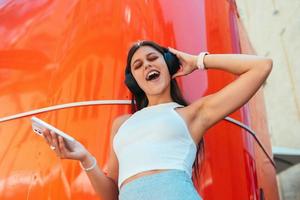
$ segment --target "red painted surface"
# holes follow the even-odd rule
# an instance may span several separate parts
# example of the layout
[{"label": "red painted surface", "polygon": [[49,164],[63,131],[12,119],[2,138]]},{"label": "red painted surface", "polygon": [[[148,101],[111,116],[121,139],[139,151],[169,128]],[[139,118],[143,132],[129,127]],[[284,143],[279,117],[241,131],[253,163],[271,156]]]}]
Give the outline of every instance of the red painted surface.
[{"label": "red painted surface", "polygon": [[[204,1],[192,0],[188,2],[177,0],[171,3],[166,1],[90,1],[12,1],[6,0],[0,2],[0,117],[2,117],[49,106],[72,102],[111,99],[129,99],[129,93],[123,84],[125,61],[128,48],[134,41],[141,39],[150,39],[166,46],[171,46],[195,54],[207,49],[210,53],[239,53],[239,37],[236,29],[235,14],[226,0]],[[56,157],[43,140],[32,132],[29,116],[0,123],[0,199],[97,199],[87,178],[76,161],[60,160]],[[258,185],[253,138],[240,128],[227,122],[220,122],[205,135],[206,157],[203,167],[201,186],[197,188],[205,199],[258,199]],[[111,122],[116,116],[129,112],[129,106],[87,106],[57,110],[36,115],[68,133],[83,143],[96,157],[101,168],[105,167],[108,154]],[[232,75],[219,71],[197,72],[181,79],[181,86],[186,97],[191,101],[202,96],[219,90],[234,79]],[[243,108],[231,116],[248,124],[250,110]],[[266,182],[265,187],[270,188],[274,187],[274,182]]]},{"label": "red painted surface", "polygon": [[[226,122],[221,122],[209,130],[205,137],[206,141],[207,152],[206,156],[207,160],[205,164],[204,173],[210,173],[211,184],[203,184],[205,188],[203,190],[205,199],[223,199],[225,195],[227,199],[258,199],[256,175],[254,156],[253,143],[249,135],[240,128]],[[207,34],[207,39],[208,51],[212,53],[239,53],[239,49],[236,48],[239,39],[236,35],[236,31],[233,27],[234,23],[230,7],[229,1],[218,1],[218,3],[211,1],[206,1],[206,14]],[[212,70],[208,72],[208,87],[207,94],[215,92],[234,80],[234,75],[217,70]],[[247,115],[241,108],[230,116],[243,122],[247,122]],[[226,101],[223,105],[226,106]]]}]

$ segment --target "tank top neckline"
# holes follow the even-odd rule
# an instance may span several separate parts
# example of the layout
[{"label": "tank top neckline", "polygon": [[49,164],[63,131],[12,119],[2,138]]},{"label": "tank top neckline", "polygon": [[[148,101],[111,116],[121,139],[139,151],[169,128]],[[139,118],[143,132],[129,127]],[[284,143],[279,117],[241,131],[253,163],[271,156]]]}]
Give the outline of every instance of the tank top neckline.
[{"label": "tank top neckline", "polygon": [[152,108],[162,107],[172,105],[181,105],[176,102],[165,102],[167,103],[162,103],[150,106],[145,107],[138,111],[153,109]]}]

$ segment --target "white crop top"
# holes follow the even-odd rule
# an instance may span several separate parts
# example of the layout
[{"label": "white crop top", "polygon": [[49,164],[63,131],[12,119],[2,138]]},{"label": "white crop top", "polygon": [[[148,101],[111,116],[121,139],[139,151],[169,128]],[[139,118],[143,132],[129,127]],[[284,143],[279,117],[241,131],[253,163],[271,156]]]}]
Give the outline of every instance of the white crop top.
[{"label": "white crop top", "polygon": [[174,108],[183,106],[175,102],[169,102],[143,108],[135,113],[121,125],[113,140],[113,147],[119,162],[119,170],[118,185],[119,189],[124,180],[134,175],[144,171],[159,169],[180,169],[186,171],[189,176],[192,177],[192,166],[195,159],[197,148],[195,143],[191,136],[186,124],[182,117],[174,109]]}]

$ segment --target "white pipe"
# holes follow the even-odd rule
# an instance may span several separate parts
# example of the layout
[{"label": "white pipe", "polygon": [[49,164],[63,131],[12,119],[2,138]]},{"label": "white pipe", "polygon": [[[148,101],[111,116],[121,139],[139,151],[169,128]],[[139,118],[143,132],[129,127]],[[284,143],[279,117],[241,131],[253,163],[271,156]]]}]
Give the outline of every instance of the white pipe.
[{"label": "white pipe", "polygon": [[47,107],[34,110],[20,113],[13,115],[8,116],[0,118],[0,122],[2,122],[19,118],[24,117],[31,115],[39,114],[39,113],[51,111],[61,109],[75,107],[83,106],[98,105],[121,105],[126,104],[126,105],[131,103],[131,100],[92,100],[94,101],[89,101],[75,102],[71,103],[63,104]]}]

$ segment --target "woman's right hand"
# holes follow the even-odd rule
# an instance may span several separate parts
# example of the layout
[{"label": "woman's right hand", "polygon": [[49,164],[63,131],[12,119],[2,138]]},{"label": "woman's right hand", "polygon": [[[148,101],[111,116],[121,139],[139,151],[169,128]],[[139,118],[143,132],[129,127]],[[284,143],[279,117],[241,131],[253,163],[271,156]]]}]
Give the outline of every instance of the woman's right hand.
[{"label": "woman's right hand", "polygon": [[46,130],[43,131],[43,135],[46,141],[49,145],[51,149],[55,152],[57,156],[63,159],[67,159],[80,160],[78,161],[84,162],[90,155],[89,153],[83,145],[77,141],[78,140],[72,141],[64,140],[63,137],[59,136],[53,132],[46,129]]}]

